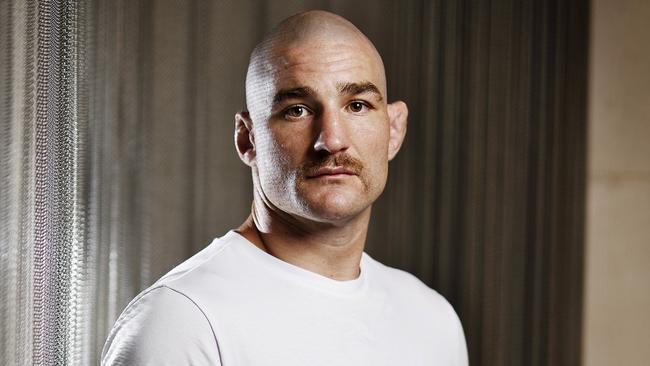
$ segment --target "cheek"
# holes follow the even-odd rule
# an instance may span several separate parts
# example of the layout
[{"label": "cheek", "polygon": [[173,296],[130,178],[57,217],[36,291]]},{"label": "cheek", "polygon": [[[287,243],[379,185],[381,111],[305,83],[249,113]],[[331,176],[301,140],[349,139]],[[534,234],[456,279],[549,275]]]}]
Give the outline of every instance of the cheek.
[{"label": "cheek", "polygon": [[288,128],[280,129],[265,128],[260,130],[256,136],[258,166],[260,171],[260,175],[265,175],[274,181],[285,180],[297,166],[299,166],[302,160],[304,145],[300,131],[296,131]]},{"label": "cheek", "polygon": [[381,192],[383,189],[386,183],[388,171],[388,164],[386,159],[376,159],[372,163],[368,172],[370,184],[370,190],[377,192]]},{"label": "cheek", "polygon": [[362,138],[360,146],[362,156],[365,156],[365,171],[364,175],[370,190],[375,191],[382,191],[387,178],[388,164],[388,151],[389,135],[387,129],[383,128],[381,129],[368,129]]},{"label": "cheek", "polygon": [[372,160],[374,164],[381,162],[387,161],[388,156],[389,134],[388,123],[383,121],[365,127],[362,131],[359,131],[358,138],[360,142],[359,147],[362,149],[363,153],[367,158]]}]

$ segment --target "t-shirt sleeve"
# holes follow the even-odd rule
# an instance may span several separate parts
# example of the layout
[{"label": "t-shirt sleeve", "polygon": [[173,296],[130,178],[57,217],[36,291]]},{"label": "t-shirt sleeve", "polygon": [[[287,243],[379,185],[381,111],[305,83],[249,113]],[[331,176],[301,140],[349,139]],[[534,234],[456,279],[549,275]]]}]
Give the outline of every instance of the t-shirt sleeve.
[{"label": "t-shirt sleeve", "polygon": [[453,306],[446,300],[444,300],[447,310],[447,319],[451,322],[447,323],[450,325],[449,330],[449,340],[454,343],[450,345],[450,349],[453,350],[451,356],[453,360],[452,364],[455,366],[469,366],[469,356],[467,353],[467,343],[465,340],[465,333],[463,330],[463,325],[460,321],[460,319]]},{"label": "t-shirt sleeve", "polygon": [[454,313],[456,333],[456,361],[457,359],[456,366],[469,366],[468,353],[467,346],[462,324],[459,318],[455,312]]},{"label": "t-shirt sleeve", "polygon": [[200,365],[221,365],[217,341],[209,321],[196,303],[182,293],[163,285],[149,290],[132,301],[121,314],[112,329],[102,351],[101,365],[106,366],[131,365]]},{"label": "t-shirt sleeve", "polygon": [[449,365],[458,366],[469,366],[469,358],[466,340],[462,324],[460,319],[453,306],[440,294],[434,291],[439,302],[443,307],[439,313],[444,314],[445,331],[446,346],[449,350]]}]

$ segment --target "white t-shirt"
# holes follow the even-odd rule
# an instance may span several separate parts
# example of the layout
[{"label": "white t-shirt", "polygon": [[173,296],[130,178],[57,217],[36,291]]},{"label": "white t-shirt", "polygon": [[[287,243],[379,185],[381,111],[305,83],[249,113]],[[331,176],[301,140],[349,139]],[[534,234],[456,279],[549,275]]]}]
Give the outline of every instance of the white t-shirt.
[{"label": "white t-shirt", "polygon": [[383,265],[364,252],[360,261],[361,275],[354,280],[342,281],[334,280],[283,261],[263,251],[239,234],[231,230],[198,253],[176,267],[131,301],[115,323],[102,352],[102,365],[138,365],[319,366],[355,365],[464,366],[468,364],[466,345],[461,324],[451,305],[440,295],[409,273]]}]

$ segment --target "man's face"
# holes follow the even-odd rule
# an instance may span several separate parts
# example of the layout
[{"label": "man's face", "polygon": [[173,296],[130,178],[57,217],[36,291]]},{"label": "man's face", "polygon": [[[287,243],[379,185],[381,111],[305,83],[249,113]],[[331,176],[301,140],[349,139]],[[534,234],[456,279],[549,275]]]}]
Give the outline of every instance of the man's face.
[{"label": "man's face", "polygon": [[286,213],[319,222],[334,222],[351,218],[369,208],[383,190],[386,182],[389,152],[390,125],[386,101],[385,81],[382,67],[370,50],[354,42],[332,42],[325,41],[299,45],[290,45],[276,49],[268,60],[271,72],[265,73],[249,101],[250,116],[252,120],[255,157],[252,163],[254,177],[257,181],[256,189],[273,205]]}]

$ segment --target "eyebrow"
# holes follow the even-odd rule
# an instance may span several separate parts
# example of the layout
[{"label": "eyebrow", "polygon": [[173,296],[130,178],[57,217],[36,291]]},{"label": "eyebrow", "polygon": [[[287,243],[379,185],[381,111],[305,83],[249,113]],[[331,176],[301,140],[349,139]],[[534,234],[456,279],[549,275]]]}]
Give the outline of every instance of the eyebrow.
[{"label": "eyebrow", "polygon": [[380,101],[384,100],[383,99],[382,95],[378,88],[372,82],[351,83],[339,83],[337,86],[341,94],[350,95],[354,95],[370,93],[375,95],[376,98]]},{"label": "eyebrow", "polygon": [[275,106],[279,104],[283,101],[289,99],[299,98],[314,97],[316,93],[315,94],[314,90],[308,87],[296,87],[298,88],[282,89],[276,93],[273,99],[273,105]]},{"label": "eyebrow", "polygon": [[[383,99],[382,95],[378,88],[372,82],[362,82],[360,83],[350,82],[336,84],[340,94],[347,95],[354,95],[370,93],[370,94],[374,94],[378,101],[382,101]],[[312,88],[304,86],[286,89],[282,89],[276,93],[273,99],[273,107],[288,99],[305,98],[309,97],[315,98],[316,93]]]}]

